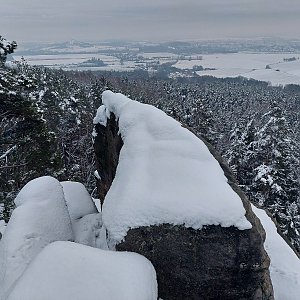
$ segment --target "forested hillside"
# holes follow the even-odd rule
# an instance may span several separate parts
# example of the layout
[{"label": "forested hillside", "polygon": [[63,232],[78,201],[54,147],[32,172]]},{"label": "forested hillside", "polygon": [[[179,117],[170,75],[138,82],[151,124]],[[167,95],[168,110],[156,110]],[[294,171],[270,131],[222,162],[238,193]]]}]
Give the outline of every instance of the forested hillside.
[{"label": "forested hillside", "polygon": [[61,180],[74,180],[82,182],[90,192],[95,194],[94,159],[92,137],[92,120],[96,110],[100,105],[102,92],[107,89],[125,94],[136,100],[151,104],[163,110],[204,137],[217,148],[233,170],[237,180],[252,202],[268,209],[278,222],[283,232],[299,251],[300,249],[300,173],[299,169],[300,149],[299,113],[300,109],[300,86],[272,87],[266,83],[243,79],[217,79],[210,77],[172,80],[146,76],[142,77],[137,73],[112,73],[68,72],[28,66],[23,62],[8,68],[4,65],[6,55],[15,49],[12,43],[5,43],[0,39],[1,44],[11,51],[1,51],[0,84],[0,219],[7,221],[14,207],[13,200],[16,194],[29,180],[42,175],[51,175]]}]

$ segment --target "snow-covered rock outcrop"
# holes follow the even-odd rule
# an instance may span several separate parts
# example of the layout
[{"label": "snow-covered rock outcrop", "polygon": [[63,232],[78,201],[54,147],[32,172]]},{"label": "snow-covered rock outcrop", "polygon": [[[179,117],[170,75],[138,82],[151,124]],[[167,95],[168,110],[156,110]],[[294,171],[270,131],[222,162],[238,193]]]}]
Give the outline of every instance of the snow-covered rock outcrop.
[{"label": "snow-covered rock outcrop", "polygon": [[8,297],[8,300],[56,300],[60,299],[95,300],[157,300],[157,292],[156,273],[151,263],[145,258],[135,253],[106,251],[70,242],[56,242],[47,246],[36,258],[29,266],[17,283],[14,289]]},{"label": "snow-covered rock outcrop", "polygon": [[101,215],[98,211],[90,195],[82,184],[75,182],[59,182],[50,176],[44,176],[31,181],[22,189],[15,200],[17,207],[14,211],[0,242],[0,300],[10,299],[35,300],[80,299],[85,300],[89,299],[140,300],[157,300],[157,290],[156,273],[151,263],[139,254],[114,252],[101,250],[96,248],[107,249],[106,238],[106,232],[102,224]]},{"label": "snow-covered rock outcrop", "polygon": [[[300,284],[300,259],[279,235],[275,225],[265,212],[251,205],[234,181],[231,172],[212,146],[154,107],[133,101],[122,95],[107,91],[103,95],[103,103],[94,120],[95,124],[94,138],[97,161],[98,186],[104,203],[102,210],[104,221],[83,184],[72,182],[60,182],[49,176],[38,178],[28,183],[21,191],[15,201],[17,206],[0,242],[0,299],[40,300],[73,299],[156,300],[158,296],[163,299],[274,299],[272,283],[276,300],[295,300],[299,298]],[[106,233],[110,248],[124,252],[106,251],[96,248],[107,249]]]},{"label": "snow-covered rock outcrop", "polygon": [[0,242],[0,299],[9,289],[12,285],[22,274],[26,268],[36,255],[47,245],[55,241],[64,241],[73,240],[73,233],[69,215],[65,201],[62,186],[57,180],[48,176],[44,176],[31,181],[22,189],[15,200],[16,208],[13,213]]},{"label": "snow-covered rock outcrop", "polygon": [[[118,243],[125,237],[128,229],[165,223],[176,225],[182,225],[196,229],[200,229],[205,225],[220,225],[224,227],[234,226],[241,230],[250,229],[251,225],[245,216],[246,211],[239,197],[232,189],[228,183],[223,171],[204,143],[179,123],[160,110],[152,106],[133,101],[121,94],[115,94],[107,90],[103,95],[103,105],[98,110],[94,122],[105,126],[111,112],[115,115],[118,120],[120,134],[124,144],[120,153],[120,158],[115,178],[104,202],[103,219],[112,240]],[[213,184],[218,188],[212,188]]]},{"label": "snow-covered rock outcrop", "polygon": [[231,176],[230,172],[213,148],[161,111],[152,106],[139,103],[119,94],[106,91],[103,95],[103,105],[99,108],[95,118],[94,143],[97,160],[97,169],[100,179],[98,183],[100,197],[106,194],[102,211],[104,225],[107,229],[110,247],[125,251],[132,251],[142,254],[152,262],[157,272],[159,295],[162,299],[273,299],[268,267],[269,259],[263,247],[265,233],[259,221],[253,213],[249,202],[234,182],[228,182]]}]

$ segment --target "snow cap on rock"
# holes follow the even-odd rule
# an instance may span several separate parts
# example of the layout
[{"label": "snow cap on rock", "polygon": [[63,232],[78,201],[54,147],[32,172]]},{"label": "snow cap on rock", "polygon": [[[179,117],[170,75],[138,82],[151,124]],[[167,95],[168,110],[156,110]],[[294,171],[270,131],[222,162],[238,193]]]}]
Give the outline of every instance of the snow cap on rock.
[{"label": "snow cap on rock", "polygon": [[99,109],[94,120],[105,126],[108,118],[112,112],[118,120],[119,130],[124,144],[121,150],[115,177],[110,189],[105,198],[103,209],[103,221],[110,235],[110,239],[117,243],[123,239],[130,228],[167,223],[200,229],[205,225],[220,225],[224,227],[235,226],[241,230],[250,229],[251,225],[245,216],[245,209],[240,198],[232,189],[228,183],[223,171],[219,164],[202,141],[176,121],[157,108],[131,100],[122,94],[105,91],[102,97],[103,106]]},{"label": "snow cap on rock", "polygon": [[2,238],[0,242],[0,299],[21,275],[33,258],[46,246],[53,241],[65,240],[73,240],[73,234],[69,215],[65,201],[62,186],[56,179],[49,176],[45,176],[33,180],[25,185],[16,198],[15,202],[17,207],[13,212]]}]

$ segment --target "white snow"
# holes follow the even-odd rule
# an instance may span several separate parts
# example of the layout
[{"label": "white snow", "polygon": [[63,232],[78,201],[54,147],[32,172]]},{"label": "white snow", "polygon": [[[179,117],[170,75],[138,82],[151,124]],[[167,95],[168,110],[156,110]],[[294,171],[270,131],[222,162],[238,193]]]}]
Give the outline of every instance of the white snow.
[{"label": "white snow", "polygon": [[100,199],[92,197],[92,199],[94,203],[97,208],[98,212],[101,212],[102,208],[101,210],[101,204]]},{"label": "white snow", "polygon": [[15,200],[17,207],[14,211],[4,233],[2,240],[0,242],[0,299],[23,272],[34,257],[46,246],[53,241],[64,240],[72,240],[73,236],[70,219],[64,197],[62,187],[57,180],[48,176],[44,176],[31,181],[22,189]]},{"label": "white snow", "polygon": [[[23,56],[13,55],[13,59],[16,61],[21,61],[22,57],[30,65],[44,66],[58,69],[61,68],[65,70],[95,70],[110,71],[114,70],[119,71],[131,71],[137,67],[137,63],[130,61],[121,63],[120,59],[114,56],[97,53],[76,53],[77,52],[71,53],[66,54],[64,53],[58,54],[56,53],[44,55],[25,55]],[[93,59],[101,59],[106,65],[100,67],[86,66],[80,65],[88,60]],[[56,52],[60,52],[58,48]],[[63,52],[65,50],[59,49]],[[84,51],[84,48],[80,48]],[[66,50],[69,52],[69,50],[65,49]]]},{"label": "white snow", "polygon": [[[109,118],[109,112],[106,111],[105,106],[100,106],[97,110],[97,112],[95,118],[93,120],[93,124],[98,124],[98,123],[104,126],[108,125],[107,124],[107,118]],[[92,136],[97,136],[97,133],[94,131],[93,130],[94,135]]]},{"label": "white snow", "polygon": [[[258,53],[238,52],[240,53],[216,54],[212,54],[202,55],[202,60],[179,60],[174,66],[180,69],[192,69],[194,65],[200,65],[204,68],[211,68],[216,70],[207,70],[196,72],[200,76],[209,75],[220,78],[229,77],[236,77],[241,76],[258,80],[269,82],[273,85],[300,84],[300,60],[298,59],[288,62],[284,62],[285,57],[286,58],[294,57],[299,58],[299,53],[278,53],[274,54],[270,53]],[[271,69],[265,69],[268,64]]]},{"label": "white snow", "polygon": [[72,225],[72,229],[74,234],[74,241],[81,244],[88,245],[94,247],[101,247],[100,232],[102,227],[102,223],[101,214],[98,213],[98,210],[93,200],[83,184],[77,182],[69,181],[61,182]]},{"label": "white snow", "polygon": [[15,145],[9,149],[3,154],[0,156],[0,159],[7,159],[7,157],[12,151],[16,150],[17,146]]},{"label": "white snow", "polygon": [[266,240],[264,246],[271,260],[270,269],[270,273],[274,290],[275,298],[277,300],[298,300],[300,293],[300,260],[284,240],[277,232],[277,229],[274,223],[264,210],[259,209],[252,205],[252,208],[254,212],[260,220],[266,232]]},{"label": "white snow", "polygon": [[60,183],[62,185],[65,198],[70,216],[72,222],[77,220],[81,218],[86,215],[91,214],[99,212],[98,211],[90,195],[84,186],[84,185],[78,182],[68,181],[64,181]]},{"label": "white snow", "polygon": [[99,174],[97,170],[94,171],[94,176],[99,180],[101,180],[101,176]]},{"label": "white snow", "polygon": [[106,242],[101,239],[102,221],[101,214],[99,213],[95,213],[93,214],[89,214],[73,222],[72,223],[72,227],[74,235],[74,241],[81,244],[87,245],[92,247],[101,248],[101,249],[106,248]]},{"label": "white snow", "polygon": [[[242,74],[239,75],[248,78],[252,78],[256,80],[269,82],[273,85],[277,85],[296,84],[300,84],[300,76],[292,75],[294,74],[289,74],[288,72],[284,72],[278,69],[274,70],[275,69],[268,70],[270,69],[263,69],[259,70],[254,70],[248,73]],[[275,71],[278,70],[280,71]]]},{"label": "white snow", "polygon": [[201,65],[205,68],[210,68],[225,69],[229,70],[238,68],[239,69],[249,70],[256,69],[262,69],[266,67],[266,65],[271,65],[271,67],[275,69],[275,65],[282,62],[283,64],[283,59],[293,56],[299,56],[298,52],[291,55],[292,54],[284,53],[257,53],[241,52],[236,53],[229,53],[221,54],[223,53],[215,54],[207,54],[201,55],[202,59],[197,61],[198,60],[190,60],[192,61],[184,60],[179,60],[175,66],[175,67],[183,69],[187,68],[191,69],[195,65]]},{"label": "white snow", "polygon": [[[111,53],[109,54],[98,53],[104,50],[109,51],[114,49],[114,47],[99,45],[89,47],[75,46],[60,48],[47,47],[43,50],[54,54],[42,55],[27,55],[23,56],[29,65],[41,65],[54,68],[61,68],[67,70],[76,70],[127,71],[127,72],[139,69],[151,71],[150,65],[159,62],[160,64],[167,63],[172,63],[177,68],[182,70],[191,69],[195,66],[202,66],[205,68],[213,68],[216,70],[206,70],[196,73],[200,76],[207,75],[218,77],[236,77],[241,76],[269,82],[274,85],[296,84],[300,84],[300,64],[299,53],[255,53],[245,52],[231,53],[209,54],[178,55],[173,53],[164,52],[160,53],[137,53],[136,60],[126,60],[122,61]],[[107,65],[99,67],[88,66],[82,63],[94,58],[100,59]],[[133,48],[118,47],[118,50],[135,52]],[[182,76],[189,76],[181,72],[170,74],[171,77]],[[16,61],[21,60],[22,57],[18,55],[12,55]],[[295,61],[283,61],[292,57],[296,57]],[[271,69],[265,69],[268,64]]]},{"label": "white snow", "polygon": [[21,56],[13,54],[14,61],[21,61],[23,57],[29,65],[33,65],[54,66],[60,66],[73,65],[84,62],[87,60],[95,58],[96,59],[100,59],[109,64],[118,63],[119,59],[115,57],[97,53],[74,53],[70,54],[61,54],[39,55],[27,55]]},{"label": "white snow", "polygon": [[261,165],[254,169],[257,173],[256,177],[255,177],[254,181],[259,181],[259,180],[266,184],[267,183],[271,186],[273,184],[273,180],[271,176],[268,174],[272,172],[272,167],[268,166],[264,164]]},{"label": "white snow", "polygon": [[6,224],[4,220],[0,220],[0,232],[3,236],[6,226]]},{"label": "white snow", "polygon": [[97,136],[97,132],[95,131],[95,127],[92,132],[92,140],[93,142],[96,136]]},{"label": "white snow", "polygon": [[180,55],[168,52],[154,52],[150,53],[148,52],[146,53],[139,53],[139,57],[140,56],[144,58],[153,59],[177,59],[179,56]]},{"label": "white snow", "polygon": [[103,105],[95,119],[103,122],[104,118],[108,113],[113,112],[119,120],[119,130],[124,144],[121,150],[115,178],[104,202],[103,210],[103,222],[107,229],[111,244],[120,242],[126,235],[127,231],[131,228],[167,223],[177,225],[182,224],[199,230],[204,225],[220,225],[224,227],[235,226],[242,230],[252,228],[245,216],[245,210],[239,197],[229,185],[221,167],[202,141],[176,121],[160,110],[152,106],[139,103],[128,98],[121,94],[117,94],[106,90],[103,94]]},{"label": "white snow", "polygon": [[156,273],[151,263],[144,257],[136,253],[105,251],[69,242],[55,242],[46,247],[29,266],[9,296],[7,300],[55,300],[59,299],[86,300],[156,300],[157,298],[157,292]]}]

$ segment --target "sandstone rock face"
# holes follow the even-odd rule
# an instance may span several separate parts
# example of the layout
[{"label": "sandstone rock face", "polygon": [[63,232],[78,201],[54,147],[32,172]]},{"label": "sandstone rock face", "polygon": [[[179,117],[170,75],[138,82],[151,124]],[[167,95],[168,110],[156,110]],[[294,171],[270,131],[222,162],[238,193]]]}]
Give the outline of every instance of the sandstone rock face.
[{"label": "sandstone rock face", "polygon": [[145,227],[130,230],[124,242],[116,246],[117,250],[138,252],[148,258],[153,264],[157,272],[159,295],[163,299],[272,299],[272,291],[268,275],[268,260],[261,246],[261,239],[255,237],[255,233],[241,232],[233,227],[225,228],[218,226],[209,226],[201,230],[195,230],[181,226],[174,226],[167,224],[157,226]]},{"label": "sandstone rock face", "polygon": [[[143,255],[149,259],[156,268],[159,292],[159,297],[166,300],[179,299],[216,299],[220,300],[233,299],[274,299],[272,286],[269,273],[269,259],[264,249],[263,244],[265,237],[265,233],[258,219],[252,211],[249,202],[234,181],[230,170],[212,147],[204,141],[212,154],[220,164],[231,186],[241,198],[246,211],[246,216],[252,225],[252,230],[239,230],[234,227],[206,226],[200,230],[167,224],[130,229],[124,241],[116,245],[116,250],[136,252]],[[118,162],[118,156],[123,143],[118,133],[118,124],[112,116],[108,121],[106,126],[96,125],[97,136],[95,140],[95,148],[98,172],[102,179],[98,186],[101,199],[103,200],[113,180]]]},{"label": "sandstone rock face", "polygon": [[97,188],[99,193],[99,197],[102,206],[104,198],[109,189],[114,178],[118,162],[119,155],[121,148],[123,144],[122,140],[118,132],[118,126],[114,115],[112,114],[110,120],[109,118],[106,127],[102,125],[98,124],[95,127],[97,134],[94,141],[94,149],[96,157],[96,167],[101,180],[97,180]]}]

